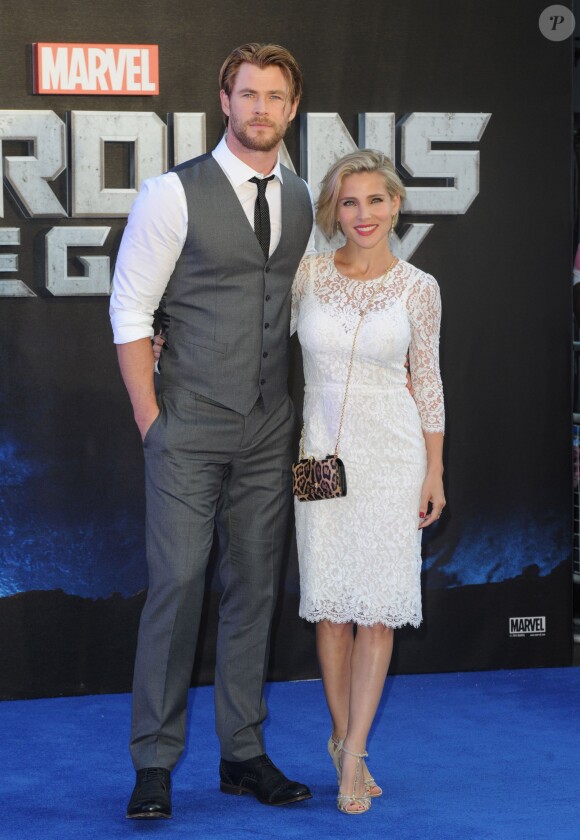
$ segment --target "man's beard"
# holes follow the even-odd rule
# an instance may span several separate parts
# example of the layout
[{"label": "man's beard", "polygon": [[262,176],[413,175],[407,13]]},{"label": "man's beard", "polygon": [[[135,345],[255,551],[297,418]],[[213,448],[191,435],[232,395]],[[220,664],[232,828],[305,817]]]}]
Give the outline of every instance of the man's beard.
[{"label": "man's beard", "polygon": [[236,118],[230,115],[229,119],[228,128],[243,146],[250,150],[255,151],[269,152],[276,148],[285,135],[288,123],[282,126],[274,124],[268,120],[265,124],[273,129],[273,134],[261,136],[250,136],[247,131],[246,127],[249,123],[238,122]]}]

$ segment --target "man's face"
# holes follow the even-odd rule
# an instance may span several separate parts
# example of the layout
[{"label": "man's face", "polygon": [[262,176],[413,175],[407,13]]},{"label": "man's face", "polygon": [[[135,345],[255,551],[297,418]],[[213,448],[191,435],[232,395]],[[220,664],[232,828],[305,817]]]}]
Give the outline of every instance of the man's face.
[{"label": "man's face", "polygon": [[299,102],[291,103],[288,83],[281,69],[273,65],[262,69],[248,63],[243,63],[239,68],[230,97],[222,90],[220,95],[223,112],[229,117],[228,130],[240,144],[248,150],[268,152],[276,148],[283,139],[289,123],[294,118]]}]

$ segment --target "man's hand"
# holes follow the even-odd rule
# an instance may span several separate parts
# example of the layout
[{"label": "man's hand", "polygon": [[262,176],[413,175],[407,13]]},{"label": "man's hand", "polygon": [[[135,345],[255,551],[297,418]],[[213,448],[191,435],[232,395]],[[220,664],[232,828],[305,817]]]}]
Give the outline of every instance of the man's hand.
[{"label": "man's hand", "polygon": [[411,396],[414,396],[414,390],[412,384],[411,376],[409,370],[409,358],[408,353],[405,358],[405,363],[404,363],[406,370],[406,386]]},{"label": "man's hand", "polygon": [[159,415],[159,409],[156,403],[155,408],[140,415],[139,416],[135,415],[135,419],[143,442],[150,428]]},{"label": "man's hand", "polygon": [[152,347],[150,338],[144,338],[135,341],[117,345],[117,352],[121,373],[133,407],[134,417],[143,441],[152,424],[158,415],[159,410],[155,394],[153,379],[154,367]]}]

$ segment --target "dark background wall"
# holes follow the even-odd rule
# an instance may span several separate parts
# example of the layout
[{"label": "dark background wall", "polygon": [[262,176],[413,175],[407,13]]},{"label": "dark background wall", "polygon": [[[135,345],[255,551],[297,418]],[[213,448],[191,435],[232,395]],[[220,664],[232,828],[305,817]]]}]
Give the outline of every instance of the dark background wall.
[{"label": "dark background wall", "polygon": [[[394,112],[400,122],[409,113],[491,113],[482,138],[475,143],[442,142],[436,147],[479,152],[479,193],[465,213],[406,213],[402,222],[434,224],[411,260],[438,278],[443,298],[442,362],[448,421],[446,444],[447,512],[424,542],[424,627],[399,633],[394,668],[404,672],[568,664],[571,658],[570,269],[572,254],[571,189],[571,41],[551,42],[540,33],[537,20],[546,4],[532,0],[433,3],[410,0],[335,1],[332,8],[294,0],[283,2],[147,2],[102,0],[87,6],[66,0],[51,6],[5,0],[0,56],[1,109],[53,111],[65,121],[70,111],[104,111],[205,112],[208,150],[220,139],[221,123],[216,79],[221,62],[232,47],[248,40],[283,42],[297,57],[306,77],[300,113],[338,113],[356,142],[359,113]],[[18,253],[18,270],[0,273],[0,342],[5,351],[0,375],[0,696],[8,698],[129,689],[137,623],[146,585],[143,544],[142,459],[139,438],[116,366],[105,295],[52,296],[46,287],[45,235],[53,227],[103,224],[112,228],[102,249],[71,249],[69,273],[83,274],[77,255],[116,255],[124,218],[27,219],[6,188],[0,229],[20,228],[20,246],[0,246],[0,254]],[[33,96],[30,46],[36,41],[160,44],[160,96]],[[270,677],[282,679],[317,675],[312,628],[297,619],[298,576],[293,541],[289,535],[286,573],[274,630]],[[209,567],[207,613],[193,680],[211,682],[219,582]],[[509,618],[531,616],[545,618],[545,635],[510,636]],[[299,172],[301,145],[299,120],[285,144]],[[109,166],[112,185],[121,184],[127,160],[111,151]],[[35,296],[9,297],[3,282],[20,278]],[[29,142],[4,140],[3,155],[31,154]],[[71,166],[50,187],[66,204]],[[300,356],[296,346],[291,389],[301,404]],[[405,179],[410,186],[430,183]]]}]

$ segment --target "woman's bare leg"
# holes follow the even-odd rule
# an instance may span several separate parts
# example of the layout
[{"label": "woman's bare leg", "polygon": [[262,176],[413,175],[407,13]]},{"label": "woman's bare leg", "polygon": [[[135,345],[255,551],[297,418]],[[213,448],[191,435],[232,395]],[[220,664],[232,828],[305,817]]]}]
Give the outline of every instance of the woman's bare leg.
[{"label": "woman's bare leg", "polygon": [[[392,655],[394,630],[379,623],[370,627],[359,626],[352,649],[350,673],[350,691],[348,703],[348,724],[344,744],[345,748],[354,753],[362,753],[366,751],[367,738],[381,698]],[[345,752],[341,752],[342,772],[341,793],[352,794],[355,779],[357,759]],[[359,796],[364,795],[363,773],[360,772],[355,794]],[[353,805],[353,810],[358,809]]]},{"label": "woman's bare leg", "polygon": [[349,715],[349,707],[351,688],[351,664],[354,640],[352,623],[339,624],[324,620],[316,624],[316,635],[317,651],[326,699],[332,722],[332,735],[336,742],[342,740],[347,734]]}]

